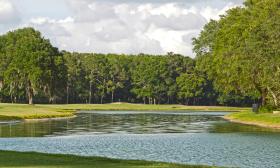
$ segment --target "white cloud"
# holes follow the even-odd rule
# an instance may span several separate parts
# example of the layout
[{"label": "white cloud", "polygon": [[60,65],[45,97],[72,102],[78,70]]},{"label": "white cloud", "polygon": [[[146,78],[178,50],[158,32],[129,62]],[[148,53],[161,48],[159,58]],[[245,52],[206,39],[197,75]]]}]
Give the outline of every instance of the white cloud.
[{"label": "white cloud", "polygon": [[7,0],[0,0],[0,24],[9,24],[17,22],[20,20],[18,12],[14,6],[11,1]]},{"label": "white cloud", "polygon": [[[54,18],[51,16],[45,16],[35,15],[23,24],[27,26],[32,26],[38,29],[57,46],[61,49],[70,51],[89,52],[112,53],[131,53],[136,54],[140,53],[163,54],[171,51],[185,55],[193,56],[192,49],[191,39],[199,34],[202,27],[211,19],[216,19],[228,9],[236,5],[236,3],[228,2],[218,6],[208,3],[194,1],[191,3],[185,3],[181,1],[157,1],[156,3],[152,1],[120,1],[108,0],[104,1],[98,0],[64,0],[70,12],[68,17],[62,18]],[[12,4],[7,0],[0,0],[0,21],[1,23],[1,14],[5,11],[7,17],[7,11],[16,11]],[[9,15],[14,17],[17,12],[10,12]],[[7,5],[5,7],[1,3]]]},{"label": "white cloud", "polygon": [[201,11],[202,12],[200,12],[203,17],[207,19],[207,21],[210,21],[210,19],[218,20],[220,17],[218,16],[225,14],[227,10],[231,9],[229,8],[237,7],[238,5],[231,2],[228,3],[228,4],[221,9],[217,8],[215,8],[208,6],[204,7]]}]

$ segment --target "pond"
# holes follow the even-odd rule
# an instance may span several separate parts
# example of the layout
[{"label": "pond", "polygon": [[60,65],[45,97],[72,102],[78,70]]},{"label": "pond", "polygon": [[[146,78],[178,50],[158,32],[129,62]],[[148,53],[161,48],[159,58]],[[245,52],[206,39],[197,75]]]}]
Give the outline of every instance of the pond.
[{"label": "pond", "polygon": [[73,154],[87,156],[101,156],[124,159],[134,159],[147,160],[193,164],[201,164],[234,167],[270,167],[280,167],[280,131],[251,126],[231,123],[221,118],[226,112],[164,112],[108,111],[82,111],[78,113],[76,118],[64,120],[53,120],[41,121],[0,123],[0,150],[31,151],[54,153]]}]

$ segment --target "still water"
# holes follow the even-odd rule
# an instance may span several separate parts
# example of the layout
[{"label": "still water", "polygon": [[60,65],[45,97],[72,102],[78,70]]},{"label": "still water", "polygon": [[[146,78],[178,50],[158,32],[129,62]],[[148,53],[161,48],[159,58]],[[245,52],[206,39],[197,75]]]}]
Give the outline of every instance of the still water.
[{"label": "still water", "polygon": [[0,150],[30,151],[71,154],[90,156],[101,156],[125,159],[135,159],[161,161],[179,163],[200,164],[235,167],[269,167],[280,167],[280,133],[276,130],[266,129],[257,127],[231,123],[220,118],[227,113],[221,112],[134,112],[136,111],[124,112],[105,111],[85,112],[81,111],[75,118],[64,120],[56,120],[25,122],[0,123]]}]

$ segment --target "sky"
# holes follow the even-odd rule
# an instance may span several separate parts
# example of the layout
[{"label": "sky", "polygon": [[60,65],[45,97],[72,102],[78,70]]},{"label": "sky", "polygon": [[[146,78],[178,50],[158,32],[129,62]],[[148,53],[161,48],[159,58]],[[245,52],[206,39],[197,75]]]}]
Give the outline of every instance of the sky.
[{"label": "sky", "polygon": [[188,56],[194,57],[192,50],[192,38],[197,36],[207,22],[211,19],[217,20],[227,10],[234,7],[242,5],[243,0],[0,0],[0,35],[17,28],[28,27],[33,27],[42,32],[44,37],[50,39],[52,44],[62,50],[81,52],[132,54],[146,53],[147,54],[165,54],[168,52],[172,52]]}]

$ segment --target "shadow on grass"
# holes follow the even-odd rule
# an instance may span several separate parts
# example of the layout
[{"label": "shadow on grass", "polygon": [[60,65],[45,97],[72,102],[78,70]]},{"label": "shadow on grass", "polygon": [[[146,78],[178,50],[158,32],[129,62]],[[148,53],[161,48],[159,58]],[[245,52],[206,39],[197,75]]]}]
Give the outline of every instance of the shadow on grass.
[{"label": "shadow on grass", "polygon": [[97,157],[83,157],[71,155],[44,154],[40,153],[30,152],[21,153],[23,152],[0,151],[0,168],[9,167],[26,167],[33,168],[31,167],[50,168],[57,168],[55,167],[64,168],[110,168],[114,167],[121,168],[210,168],[206,166],[194,166],[182,165],[163,163],[156,162],[138,161],[112,159]]},{"label": "shadow on grass", "polygon": [[10,116],[0,115],[0,121],[10,121],[17,120],[21,120],[22,118],[14,116]]}]

